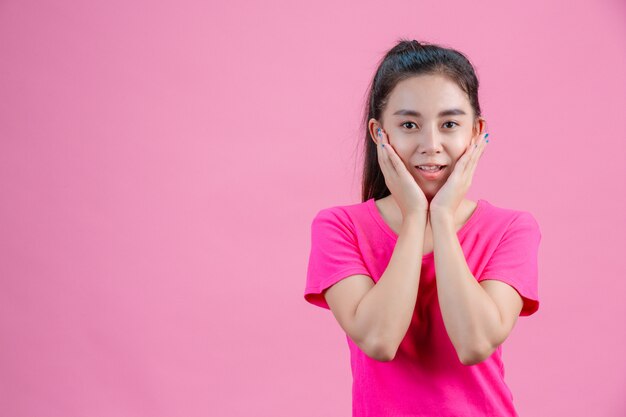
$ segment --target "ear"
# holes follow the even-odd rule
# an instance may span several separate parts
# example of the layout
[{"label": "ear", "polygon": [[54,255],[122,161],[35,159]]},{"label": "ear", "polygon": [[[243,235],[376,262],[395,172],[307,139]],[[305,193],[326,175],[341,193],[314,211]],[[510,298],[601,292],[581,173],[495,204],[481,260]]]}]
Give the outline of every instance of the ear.
[{"label": "ear", "polygon": [[378,145],[378,141],[377,130],[379,127],[382,128],[382,126],[380,122],[376,119],[375,118],[371,118],[368,123],[368,131],[372,139],[376,145]]},{"label": "ear", "polygon": [[473,131],[473,135],[476,136],[483,134],[486,130],[486,121],[487,120],[482,117],[478,117],[475,122],[474,124]]}]

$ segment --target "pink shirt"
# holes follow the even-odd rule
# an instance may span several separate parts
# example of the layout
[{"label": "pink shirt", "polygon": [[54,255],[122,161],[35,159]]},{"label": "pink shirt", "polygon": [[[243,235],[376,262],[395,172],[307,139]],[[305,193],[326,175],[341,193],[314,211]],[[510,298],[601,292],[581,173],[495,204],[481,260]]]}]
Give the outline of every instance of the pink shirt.
[{"label": "pink shirt", "polygon": [[[445,329],[437,297],[434,264],[434,252],[423,255],[417,301],[411,324],[392,362],[382,362],[370,358],[346,335],[351,357],[353,417],[416,416],[481,416],[517,416],[512,394],[504,380],[504,368],[502,360],[502,344],[486,361],[468,367],[461,363]],[[339,281],[354,274],[366,274],[376,283],[386,269],[398,237],[383,219],[372,198],[363,203],[325,208],[318,212],[311,224],[311,247],[304,298],[310,303],[329,309],[322,292]],[[538,224],[530,212],[497,207],[481,198],[467,223],[456,233],[470,269],[477,280],[496,279],[511,285],[523,297],[523,307],[520,316],[532,315],[538,308],[538,251],[541,235]]]}]

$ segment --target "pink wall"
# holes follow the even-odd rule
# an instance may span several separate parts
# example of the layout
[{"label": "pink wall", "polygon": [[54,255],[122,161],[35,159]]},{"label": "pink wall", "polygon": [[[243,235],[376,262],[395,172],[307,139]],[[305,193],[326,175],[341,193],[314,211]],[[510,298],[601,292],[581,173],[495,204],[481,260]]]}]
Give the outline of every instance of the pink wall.
[{"label": "pink wall", "polygon": [[625,217],[626,8],[623,1],[429,2],[237,2],[169,1],[45,2],[4,0],[0,7],[0,416],[36,416],[350,416],[350,367],[344,336],[330,313],[306,304],[303,297],[311,218],[322,207],[359,201],[358,158],[354,156],[363,94],[380,57],[401,36],[442,43],[467,53],[476,66],[481,83],[480,98],[491,136],[467,198],[484,198],[497,205],[532,211],[542,227],[539,313],[520,320],[504,347],[506,375],[521,416],[625,416],[625,329],[626,306]]}]

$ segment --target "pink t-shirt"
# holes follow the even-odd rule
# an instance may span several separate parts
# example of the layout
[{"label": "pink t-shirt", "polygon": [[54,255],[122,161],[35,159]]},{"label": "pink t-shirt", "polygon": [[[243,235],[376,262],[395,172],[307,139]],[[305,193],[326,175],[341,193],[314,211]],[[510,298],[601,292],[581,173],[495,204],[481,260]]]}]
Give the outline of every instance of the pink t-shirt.
[{"label": "pink t-shirt", "polygon": [[[415,416],[496,417],[518,416],[513,404],[513,396],[504,380],[504,368],[502,360],[502,345],[485,361],[471,366],[463,365],[460,361],[445,328],[437,297],[434,264],[434,252],[423,255],[417,301],[411,323],[393,361],[383,362],[369,358],[346,334],[351,356],[353,417]],[[330,309],[323,296],[323,291],[344,278],[357,274],[366,274],[377,283],[387,266],[399,236],[384,221],[373,198],[362,203],[326,208],[318,212],[311,224],[311,247],[304,298],[311,304]],[[485,279],[496,279],[511,285],[523,297],[523,308],[519,316],[531,315],[538,310],[538,251],[541,235],[538,224],[530,212],[497,207],[480,198],[471,217],[457,233],[458,238],[470,270],[479,282]]]}]

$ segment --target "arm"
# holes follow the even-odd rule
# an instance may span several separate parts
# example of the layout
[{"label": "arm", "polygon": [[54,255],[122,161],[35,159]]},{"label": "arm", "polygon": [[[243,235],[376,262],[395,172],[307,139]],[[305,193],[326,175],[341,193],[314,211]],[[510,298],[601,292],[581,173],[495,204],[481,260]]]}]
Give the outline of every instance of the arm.
[{"label": "arm", "polygon": [[355,321],[357,328],[368,329],[368,334],[372,345],[377,347],[381,360],[392,360],[395,356],[396,352],[410,325],[416,302],[422,263],[422,257],[417,254],[423,254],[423,245],[427,215],[425,211],[404,218],[397,242],[387,268],[377,283],[366,294],[358,304],[355,315]]},{"label": "arm", "polygon": [[433,233],[435,266],[438,297],[445,327],[462,363],[466,365],[471,365],[481,362],[492,354],[495,349],[504,341],[510,332],[522,307],[521,297],[514,289],[506,284],[489,280],[478,283],[470,271],[456,234],[453,218],[447,214],[430,212]]}]

